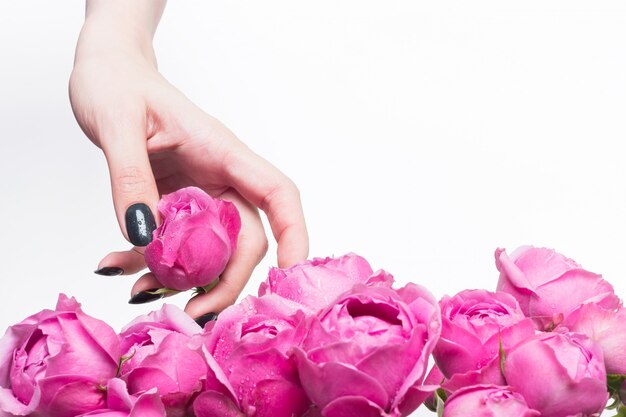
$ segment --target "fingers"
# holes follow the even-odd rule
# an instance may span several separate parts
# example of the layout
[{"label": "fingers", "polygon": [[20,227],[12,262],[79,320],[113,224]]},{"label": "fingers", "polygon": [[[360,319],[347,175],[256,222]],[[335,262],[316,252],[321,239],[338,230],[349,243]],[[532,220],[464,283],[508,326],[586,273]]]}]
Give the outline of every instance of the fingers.
[{"label": "fingers", "polygon": [[233,186],[245,198],[264,211],[267,216],[274,236],[278,244],[278,267],[285,268],[308,257],[308,236],[299,191],[293,182],[271,164],[245,147],[242,151],[233,153],[232,160],[227,162],[228,167],[232,167],[228,173]]},{"label": "fingers", "polygon": [[103,131],[99,139],[108,163],[115,209],[120,228],[127,239],[136,246],[146,246],[152,239],[152,233],[156,227],[156,206],[159,196],[146,148],[146,124],[145,117],[137,116],[129,116],[124,119],[117,121]]},{"label": "fingers", "polygon": [[146,265],[143,254],[143,248],[136,247],[131,250],[112,252],[107,255],[101,260],[95,273],[101,275],[129,275],[134,274],[144,269]]},{"label": "fingers", "polygon": [[156,278],[152,273],[148,272],[140,277],[133,286],[131,290],[131,298],[142,292],[153,290],[160,288],[163,288],[163,286]]},{"label": "fingers", "polygon": [[196,318],[208,313],[218,313],[235,302],[248,281],[254,269],[264,256],[267,250],[267,242],[258,211],[234,191],[225,192],[221,197],[236,204],[240,212],[242,226],[237,245],[237,249],[220,278],[219,282],[210,292],[193,297],[184,309],[190,316]]}]

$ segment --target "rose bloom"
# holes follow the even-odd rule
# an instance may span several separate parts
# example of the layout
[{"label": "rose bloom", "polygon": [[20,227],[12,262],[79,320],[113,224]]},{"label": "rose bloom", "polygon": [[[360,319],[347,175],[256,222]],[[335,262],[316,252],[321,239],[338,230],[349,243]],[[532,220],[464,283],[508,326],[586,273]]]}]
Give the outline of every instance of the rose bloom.
[{"label": "rose bloom", "polygon": [[410,414],[436,387],[424,390],[422,383],[430,354],[439,337],[440,327],[440,314],[437,302],[427,290],[415,284],[410,284],[398,290],[379,286],[369,287],[359,283],[341,296],[333,304],[315,316],[308,318],[307,333],[300,347],[294,348],[300,379],[307,394],[325,417],[356,415],[404,416]]},{"label": "rose bloom", "polygon": [[336,258],[317,258],[299,263],[291,267],[283,269],[277,268],[271,268],[267,279],[259,288],[259,297],[268,294],[277,294],[289,300],[299,303],[307,313],[315,313],[331,304],[340,295],[349,290],[357,283],[369,283],[369,285],[377,285],[390,286],[394,279],[383,271],[381,271],[372,277],[373,271],[366,259],[352,253]]},{"label": "rose bloom", "polygon": [[115,377],[120,356],[119,342],[115,333],[106,323],[86,315],[74,298],[68,298],[61,293],[55,311],[44,310],[9,328],[0,342],[0,414],[27,415],[36,412],[53,417],[71,417],[104,407],[105,395],[102,389],[110,378]]},{"label": "rose bloom", "polygon": [[560,327],[567,330],[585,334],[597,343],[603,352],[605,366],[608,374],[626,374],[626,310],[622,307],[610,310],[605,309],[595,304],[586,304],[579,307],[567,317]]},{"label": "rose bloom", "polygon": [[537,411],[529,408],[523,397],[518,393],[512,391],[510,387],[506,387],[491,385],[477,385],[460,389],[447,399],[444,408],[443,417],[537,417],[541,414]]},{"label": "rose bloom", "polygon": [[213,198],[197,187],[187,187],[170,194],[164,195],[157,205],[163,221],[153,234],[153,240],[145,249],[145,259],[148,267],[165,287],[181,291],[210,284],[222,273],[235,250],[237,239],[241,226],[240,216],[235,206],[230,202]]},{"label": "rose bloom", "polygon": [[507,383],[523,396],[530,407],[539,411],[543,415],[553,417],[567,417],[577,415],[589,416],[602,411],[608,399],[606,372],[604,367],[602,351],[593,341],[584,335],[575,333],[542,333],[515,347],[507,356],[504,365],[504,372]]},{"label": "rose bloom", "polygon": [[500,369],[500,348],[506,353],[514,346],[534,335],[535,329],[533,322],[524,316],[515,298],[505,293],[495,293],[482,290],[465,290],[452,297],[445,296],[440,302],[442,321],[441,336],[433,352],[436,363],[443,375],[450,380],[446,388],[452,390],[467,385],[474,385],[479,383],[504,384]]},{"label": "rose bloom", "polygon": [[619,298],[614,294],[613,287],[599,275],[585,270],[573,260],[567,258],[551,249],[539,248],[525,246],[519,248],[509,256],[504,249],[497,249],[495,254],[497,267],[500,272],[497,290],[512,294],[518,301],[523,312],[529,317],[533,318],[542,330],[551,330],[557,325],[569,314],[581,304],[590,303],[596,303],[605,308],[616,308],[620,303]]},{"label": "rose bloom", "polygon": [[84,414],[78,417],[96,416],[101,417],[166,417],[166,411],[161,401],[158,393],[156,389],[152,389],[136,397],[129,395],[124,381],[115,378],[108,381],[106,388],[107,396],[107,408]]},{"label": "rose bloom", "polygon": [[228,401],[228,395],[208,394],[194,404],[194,410],[197,415],[210,415],[211,410],[219,405],[230,413],[242,412],[245,416],[268,417],[282,417],[301,416],[310,406],[310,402],[300,384],[296,368],[287,353],[302,338],[302,330],[297,327],[304,317],[297,304],[275,295],[271,294],[259,298],[250,296],[221,313],[218,320],[207,327],[207,348],[221,367],[233,388],[237,401]]},{"label": "rose bloom", "polygon": [[165,304],[161,310],[137,318],[122,330],[120,337],[124,361],[120,369],[120,378],[126,382],[130,394],[137,396],[147,392],[153,388],[157,388],[170,417],[183,416],[192,397],[204,389],[208,372],[207,358],[201,347],[201,341],[194,339],[194,335],[199,337],[201,329],[190,317],[176,306]]}]

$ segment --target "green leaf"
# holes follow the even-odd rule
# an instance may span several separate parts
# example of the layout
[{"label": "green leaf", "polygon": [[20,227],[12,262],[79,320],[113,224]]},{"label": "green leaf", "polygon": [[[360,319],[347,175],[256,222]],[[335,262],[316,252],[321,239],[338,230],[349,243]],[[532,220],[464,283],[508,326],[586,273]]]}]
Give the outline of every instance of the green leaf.
[{"label": "green leaf", "polygon": [[617,410],[617,414],[613,417],[626,417],[626,408],[624,405],[620,405]]}]

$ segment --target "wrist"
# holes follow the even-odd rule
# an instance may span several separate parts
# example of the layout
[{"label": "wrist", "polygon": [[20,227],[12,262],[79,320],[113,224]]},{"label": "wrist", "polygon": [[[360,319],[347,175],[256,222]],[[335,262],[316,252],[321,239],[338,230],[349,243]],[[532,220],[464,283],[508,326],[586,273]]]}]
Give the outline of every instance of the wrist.
[{"label": "wrist", "polygon": [[152,44],[154,34],[166,2],[158,0],[136,0],[132,1],[122,0],[87,0],[86,18],[78,40],[76,52],[76,61],[93,57],[98,57],[110,55],[123,56],[127,58],[142,58],[156,67],[156,60]]}]

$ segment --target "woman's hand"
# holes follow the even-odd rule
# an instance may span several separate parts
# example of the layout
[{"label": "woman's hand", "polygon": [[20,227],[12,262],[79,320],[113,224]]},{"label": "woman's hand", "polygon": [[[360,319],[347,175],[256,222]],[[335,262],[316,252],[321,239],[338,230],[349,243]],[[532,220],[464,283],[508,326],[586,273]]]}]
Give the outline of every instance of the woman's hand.
[{"label": "woman's hand", "polygon": [[[242,224],[237,250],[221,277],[219,284],[209,293],[196,296],[189,301],[186,310],[193,318],[209,312],[218,312],[234,302],[267,250],[267,240],[257,208],[266,213],[278,246],[278,264],[283,268],[306,258],[308,253],[308,239],[299,193],[294,183],[268,162],[254,153],[220,122],[202,111],[163,78],[156,68],[156,61],[152,47],[152,38],[164,5],[163,1],[145,0],[130,2],[115,0],[88,0],[86,20],[78,42],[75,63],[70,82],[70,98],[76,119],[89,139],[103,150],[109,167],[115,210],[122,232],[136,248],[123,252],[113,252],[103,259],[98,268],[106,267],[103,272],[133,274],[145,268],[141,247],[151,241],[151,233],[158,218],[151,225],[150,216],[157,215],[156,204],[160,195],[194,184],[212,195],[235,202],[240,212]],[[147,273],[136,282],[131,293],[133,302],[148,301],[152,296],[145,292],[161,286],[151,273]],[[137,222],[137,215],[145,217],[142,222]]]}]

